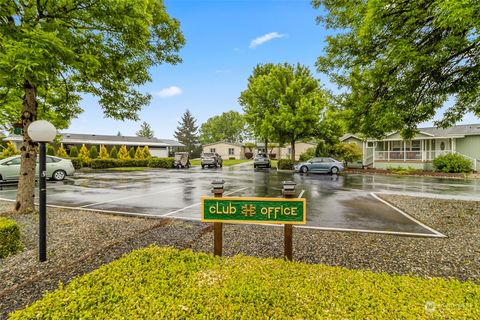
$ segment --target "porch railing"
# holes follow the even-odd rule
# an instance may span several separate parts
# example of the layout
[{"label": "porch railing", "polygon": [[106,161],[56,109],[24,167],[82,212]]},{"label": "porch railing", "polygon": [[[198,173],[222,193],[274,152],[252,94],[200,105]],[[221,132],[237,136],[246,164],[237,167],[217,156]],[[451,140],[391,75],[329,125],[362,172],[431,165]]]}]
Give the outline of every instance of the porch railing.
[{"label": "porch railing", "polygon": [[401,150],[397,151],[375,151],[375,161],[430,161],[441,155],[448,154],[452,152],[451,150],[438,150],[420,151],[416,151]]}]

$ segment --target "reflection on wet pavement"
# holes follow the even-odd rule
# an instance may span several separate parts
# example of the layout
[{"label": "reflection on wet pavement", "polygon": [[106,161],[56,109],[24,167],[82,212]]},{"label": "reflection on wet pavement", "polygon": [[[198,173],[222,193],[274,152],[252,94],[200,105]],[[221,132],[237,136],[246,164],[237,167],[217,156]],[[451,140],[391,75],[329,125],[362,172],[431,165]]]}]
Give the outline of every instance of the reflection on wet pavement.
[{"label": "reflection on wet pavement", "polygon": [[[255,170],[250,166],[242,166],[219,169],[159,170],[124,172],[79,172],[74,178],[61,182],[48,182],[48,203],[52,205],[155,215],[195,219],[200,219],[200,209],[198,205],[202,195],[210,195],[211,182],[216,179],[226,180],[226,190],[236,196],[281,197],[282,180],[292,180],[296,182],[298,194],[304,189],[304,196],[307,200],[307,225],[317,227],[430,234],[431,232],[372,196],[372,192],[412,194],[423,196],[452,197],[480,200],[480,184],[478,180],[461,180],[414,177],[355,175],[336,176],[316,174],[303,175],[271,170]],[[0,199],[15,199],[16,186],[0,186]]]}]

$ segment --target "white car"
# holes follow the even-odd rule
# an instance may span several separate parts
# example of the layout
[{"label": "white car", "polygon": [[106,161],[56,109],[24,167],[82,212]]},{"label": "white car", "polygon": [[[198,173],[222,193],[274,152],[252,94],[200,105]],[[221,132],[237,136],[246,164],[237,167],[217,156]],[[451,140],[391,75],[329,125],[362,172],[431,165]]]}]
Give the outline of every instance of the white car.
[{"label": "white car", "polygon": [[[52,156],[46,156],[46,170],[47,178],[59,181],[63,180],[67,176],[73,175],[75,170],[71,160],[56,157]],[[0,160],[0,181],[6,181],[19,180],[20,172],[20,168],[21,158],[19,155]],[[37,166],[35,172],[38,177],[38,156],[37,158]]]}]

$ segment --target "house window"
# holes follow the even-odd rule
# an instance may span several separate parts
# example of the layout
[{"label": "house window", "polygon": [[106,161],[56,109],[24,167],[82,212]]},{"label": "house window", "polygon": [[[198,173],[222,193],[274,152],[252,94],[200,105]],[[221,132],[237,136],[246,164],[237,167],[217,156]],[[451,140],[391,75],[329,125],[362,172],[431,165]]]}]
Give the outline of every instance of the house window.
[{"label": "house window", "polygon": [[446,150],[445,149],[445,142],[442,141],[440,145],[441,152],[442,151]]},{"label": "house window", "polygon": [[401,146],[401,141],[392,141],[392,150],[395,151],[400,151],[402,149]]},{"label": "house window", "polygon": [[229,156],[230,155],[234,155],[235,154],[234,150],[235,152],[234,148],[229,148],[228,151]]},{"label": "house window", "polygon": [[216,151],[216,148],[210,148],[210,152],[213,153],[217,152]]}]

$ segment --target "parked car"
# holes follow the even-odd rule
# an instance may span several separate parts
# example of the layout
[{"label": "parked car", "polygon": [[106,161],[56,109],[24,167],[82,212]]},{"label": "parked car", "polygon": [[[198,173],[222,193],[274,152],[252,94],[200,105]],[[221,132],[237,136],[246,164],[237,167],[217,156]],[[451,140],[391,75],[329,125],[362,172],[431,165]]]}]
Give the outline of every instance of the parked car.
[{"label": "parked car", "polygon": [[271,161],[268,155],[266,154],[257,154],[254,159],[254,168],[262,167],[269,168],[271,167]]},{"label": "parked car", "polygon": [[[46,156],[46,175],[48,179],[52,179],[58,181],[64,180],[65,177],[73,175],[75,170],[71,160],[61,158],[52,156]],[[0,181],[5,181],[18,180],[20,175],[21,156],[19,155],[0,160]],[[37,158],[37,167],[35,171],[38,177],[38,156]]]},{"label": "parked car", "polygon": [[294,170],[297,172],[307,173],[308,172],[320,172],[336,174],[343,170],[344,168],[342,163],[332,158],[322,157],[316,157],[318,158],[313,158],[305,162],[299,163],[294,166]]},{"label": "parked car", "polygon": [[217,153],[203,153],[201,156],[201,163],[202,169],[206,167],[206,166],[211,167],[222,167],[223,165],[223,160],[221,156]]},{"label": "parked car", "polygon": [[175,168],[190,168],[190,162],[189,153],[187,152],[176,152],[174,155],[174,164],[173,164]]}]

